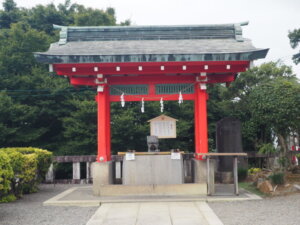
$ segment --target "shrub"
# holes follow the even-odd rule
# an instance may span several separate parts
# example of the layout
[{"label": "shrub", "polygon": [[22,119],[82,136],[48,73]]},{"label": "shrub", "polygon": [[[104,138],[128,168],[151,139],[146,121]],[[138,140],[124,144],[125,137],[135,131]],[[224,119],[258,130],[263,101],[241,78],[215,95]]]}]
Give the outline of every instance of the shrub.
[{"label": "shrub", "polygon": [[238,177],[239,181],[243,181],[247,179],[246,178],[248,177],[248,169],[246,168],[239,168],[238,171]]},{"label": "shrub", "polygon": [[1,203],[3,198],[4,200],[8,195],[11,188],[11,181],[10,181],[13,177],[13,172],[12,168],[10,164],[10,160],[7,154],[3,152],[0,151],[0,201]]},{"label": "shrub", "polygon": [[17,199],[14,194],[8,194],[8,195],[1,197],[0,198],[0,203],[5,203],[15,201]]},{"label": "shrub", "polygon": [[248,170],[248,174],[252,175],[257,173],[262,171],[261,170],[260,168],[253,168],[255,167],[251,168]]},{"label": "shrub", "polygon": [[9,156],[10,160],[10,164],[12,168],[13,172],[13,176],[11,179],[11,184],[12,194],[13,192],[16,197],[21,197],[23,192],[22,189],[23,177],[27,175],[25,175],[27,171],[24,170],[23,166],[25,162],[25,157],[20,153],[16,151],[5,151],[5,153]]},{"label": "shrub", "polygon": [[281,185],[284,184],[284,173],[275,173],[271,175],[270,178],[273,184],[277,185]]},{"label": "shrub", "polygon": [[[10,192],[13,196],[3,199],[0,194],[0,202],[3,201],[3,202],[13,200],[13,197],[20,197],[24,194],[35,192],[37,191],[37,185],[43,180],[48,169],[51,163],[52,157],[52,153],[48,151],[40,149],[34,148],[0,148],[0,153],[7,156],[8,160],[7,166],[8,164],[12,170],[12,175],[9,180]],[[1,166],[0,168],[0,175],[1,173]]]},{"label": "shrub", "polygon": [[24,155],[25,161],[23,165],[24,171],[26,171],[26,172],[23,177],[22,188],[24,194],[32,193],[37,191],[38,187],[37,186],[39,182],[38,181],[38,164],[37,155],[35,154],[26,154],[28,155]]},{"label": "shrub", "polygon": [[19,152],[23,154],[36,154],[37,158],[37,162],[38,172],[37,170],[38,178],[39,182],[43,181],[52,161],[52,153],[46,150],[41,149],[37,148],[29,147],[25,147],[27,148],[6,148],[9,149],[14,149]]},{"label": "shrub", "polygon": [[37,170],[38,180],[39,182],[43,181],[50,165],[52,162],[52,153],[46,150],[41,149],[37,148],[29,147],[18,147],[16,148],[6,148],[0,149],[1,150],[5,150],[6,152],[15,151],[23,154],[24,155],[32,154],[36,154],[37,160]]}]

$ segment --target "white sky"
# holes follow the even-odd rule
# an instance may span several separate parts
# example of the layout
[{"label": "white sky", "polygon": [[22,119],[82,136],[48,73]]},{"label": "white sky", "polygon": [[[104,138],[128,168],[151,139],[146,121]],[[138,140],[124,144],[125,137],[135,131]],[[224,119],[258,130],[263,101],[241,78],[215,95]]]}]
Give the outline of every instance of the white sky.
[{"label": "white sky", "polygon": [[[244,21],[250,21],[249,25],[243,27],[243,36],[252,39],[254,46],[260,48],[271,48],[266,59],[257,61],[257,64],[267,61],[281,59],[288,65],[293,65],[294,71],[300,79],[300,65],[295,66],[291,60],[292,54],[296,53],[299,48],[296,50],[291,49],[287,35],[289,30],[300,28],[300,0],[168,0],[94,0],[73,0],[72,3],[78,3],[90,7],[102,9],[109,7],[115,8],[118,22],[130,19],[134,25],[176,25],[193,24],[236,23]],[[63,3],[65,0],[14,0],[19,7],[32,7],[38,4],[45,4],[52,3],[56,4]],[[1,4],[4,0],[0,0]]]}]

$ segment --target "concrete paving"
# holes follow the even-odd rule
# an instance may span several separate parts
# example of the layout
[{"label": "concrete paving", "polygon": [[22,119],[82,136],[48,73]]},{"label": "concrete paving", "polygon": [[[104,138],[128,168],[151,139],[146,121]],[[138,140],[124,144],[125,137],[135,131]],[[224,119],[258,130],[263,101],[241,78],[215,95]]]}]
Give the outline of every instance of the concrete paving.
[{"label": "concrete paving", "polygon": [[221,225],[223,224],[220,219],[216,216],[206,202],[142,202],[138,203],[106,203],[102,204],[86,225],[155,225]]},{"label": "concrete paving", "polygon": [[223,224],[206,202],[223,201],[234,201],[257,200],[261,199],[260,197],[241,189],[239,196],[233,195],[232,185],[217,185],[216,191],[216,195],[211,196],[201,195],[151,195],[139,196],[135,195],[131,196],[110,196],[102,197],[93,195],[92,186],[77,187],[73,187],[63,192],[44,202],[43,205],[66,206],[97,206],[99,207],[95,214],[90,219],[86,225],[160,225],[219,225]]},{"label": "concrete paving", "polygon": [[159,196],[159,195],[121,196],[110,196],[102,197],[93,195],[92,186],[76,187],[71,188],[63,192],[44,202],[43,205],[46,206],[52,205],[57,206],[99,206],[104,203],[120,203],[153,202],[191,202],[204,201],[209,202],[232,201],[258,200],[262,198],[252,193],[246,191],[240,188],[240,196],[233,195],[233,186],[229,185],[223,186],[216,185],[216,194],[212,196],[202,195],[165,195]]}]

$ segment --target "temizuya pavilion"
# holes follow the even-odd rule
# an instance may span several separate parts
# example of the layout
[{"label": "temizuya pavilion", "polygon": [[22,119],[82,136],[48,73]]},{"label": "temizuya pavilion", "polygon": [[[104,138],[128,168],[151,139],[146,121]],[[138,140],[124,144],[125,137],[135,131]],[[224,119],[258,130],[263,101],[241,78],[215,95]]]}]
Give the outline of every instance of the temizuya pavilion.
[{"label": "temizuya pavilion", "polygon": [[[238,73],[246,71],[253,60],[264,58],[269,49],[258,49],[254,47],[249,39],[243,38],[241,27],[249,23],[238,23],[236,24],[167,26],[123,26],[101,27],[72,27],[54,26],[60,30],[60,40],[52,44],[47,52],[35,53],[36,59],[40,62],[50,64],[50,71],[55,71],[58,76],[67,76],[73,86],[86,85],[97,87],[98,119],[98,148],[97,163],[103,165],[111,160],[110,102],[119,101],[122,93],[125,101],[161,101],[178,100],[180,92],[184,100],[194,100],[195,134],[195,153],[208,153],[207,120],[207,111],[206,102],[208,98],[206,90],[207,84],[216,83],[229,83],[234,81]],[[201,156],[195,158],[201,160]]]}]

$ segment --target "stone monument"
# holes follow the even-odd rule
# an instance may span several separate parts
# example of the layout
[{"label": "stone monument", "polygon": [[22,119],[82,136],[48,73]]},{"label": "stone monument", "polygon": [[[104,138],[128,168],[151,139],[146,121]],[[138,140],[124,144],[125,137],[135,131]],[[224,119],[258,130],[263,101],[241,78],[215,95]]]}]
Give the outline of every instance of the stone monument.
[{"label": "stone monument", "polygon": [[[217,122],[216,135],[216,144],[218,153],[234,153],[243,152],[242,148],[241,127],[241,123],[238,119],[227,117]],[[225,157],[219,157],[218,168],[218,172],[220,172],[220,178],[223,183],[229,183],[232,181],[233,161],[233,157],[227,156]]]}]

